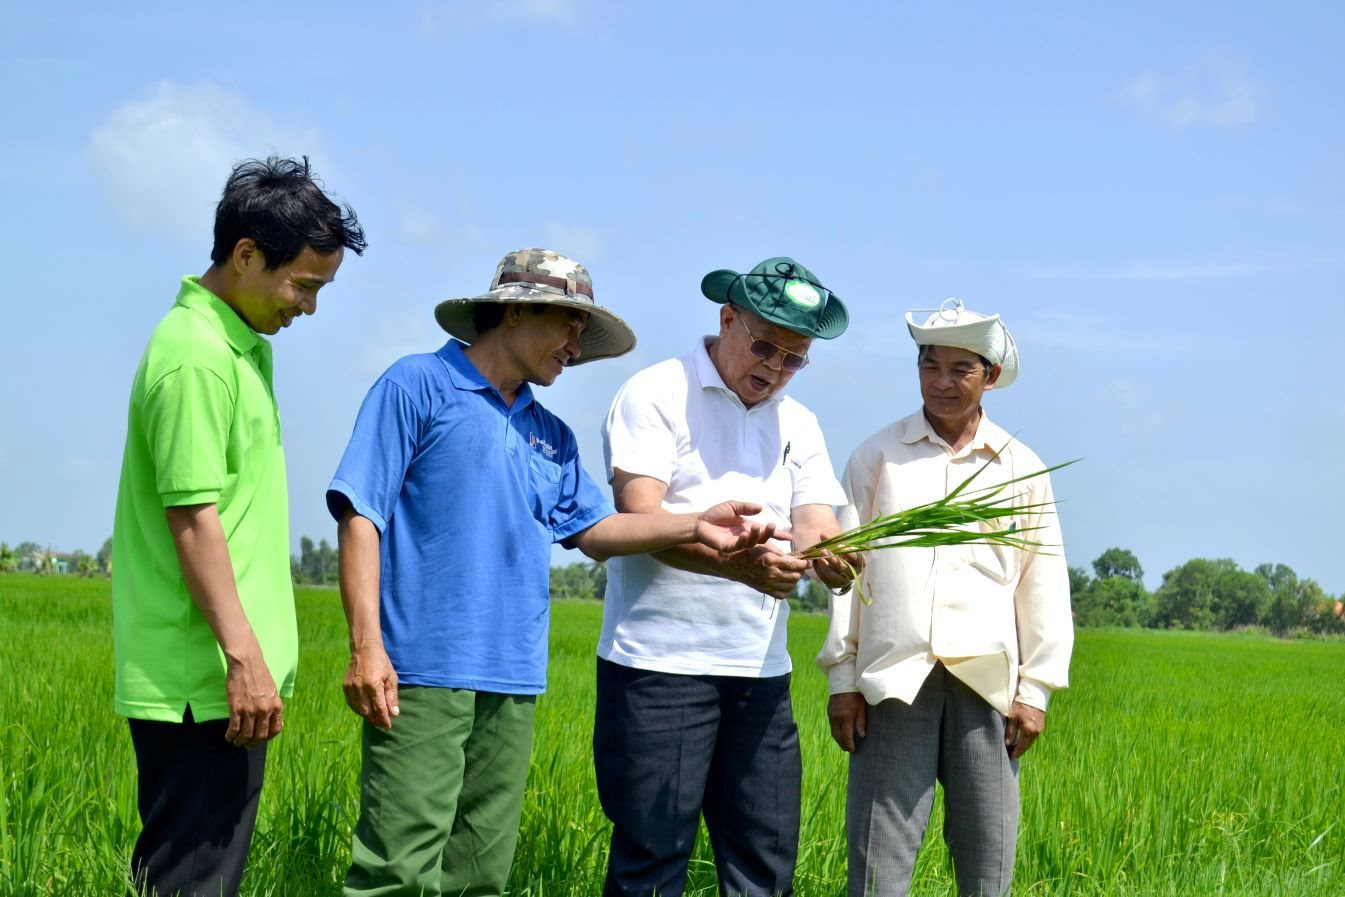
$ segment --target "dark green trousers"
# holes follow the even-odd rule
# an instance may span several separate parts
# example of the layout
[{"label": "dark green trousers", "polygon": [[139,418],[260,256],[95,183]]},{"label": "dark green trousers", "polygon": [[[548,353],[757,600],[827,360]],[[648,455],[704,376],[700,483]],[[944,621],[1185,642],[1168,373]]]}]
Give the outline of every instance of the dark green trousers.
[{"label": "dark green trousers", "polygon": [[344,893],[348,897],[496,897],[504,892],[515,850],[530,756],[535,696],[497,694],[455,689],[407,686],[399,690],[400,713],[388,733],[364,723],[362,738],[361,806]]}]

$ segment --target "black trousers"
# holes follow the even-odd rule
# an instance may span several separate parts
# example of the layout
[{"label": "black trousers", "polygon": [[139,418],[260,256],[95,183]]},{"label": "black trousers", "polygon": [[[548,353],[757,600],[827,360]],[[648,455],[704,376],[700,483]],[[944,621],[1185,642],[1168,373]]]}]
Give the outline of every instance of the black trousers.
[{"label": "black trousers", "polygon": [[131,856],[131,875],[139,892],[160,897],[233,897],[237,895],[254,829],[265,764],[266,743],[248,751],[224,740],[228,720],[194,722],[189,706],[182,723],[128,720],[138,768],[138,805],[143,828]]},{"label": "black trousers", "polygon": [[789,694],[790,675],[766,678],[673,675],[630,668],[598,659],[594,747],[595,768],[600,802],[614,826],[603,897],[680,897],[699,821],[703,813],[716,861],[720,893],[729,897],[773,897],[790,895],[798,845],[801,767],[798,735]]}]

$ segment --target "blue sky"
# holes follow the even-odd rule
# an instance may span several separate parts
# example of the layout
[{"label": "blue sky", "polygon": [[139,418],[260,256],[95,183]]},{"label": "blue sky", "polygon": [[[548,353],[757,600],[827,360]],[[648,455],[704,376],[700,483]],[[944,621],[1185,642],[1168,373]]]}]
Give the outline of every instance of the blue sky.
[{"label": "blue sky", "polygon": [[617,386],[638,368],[686,350],[716,322],[697,285],[705,272],[793,254],[850,304],[852,331],[818,346],[790,391],[819,415],[838,471],[863,437],[919,406],[913,351],[901,314],[955,296],[1007,320],[1024,358],[1018,383],[986,401],[990,414],[1049,461],[1086,459],[1056,476],[1070,563],[1084,566],[1113,544],[1136,552],[1153,587],[1165,571],[1194,556],[1287,564],[1335,594],[1345,590],[1333,515],[1345,498],[1345,400],[1339,388],[1345,316],[1345,7],[1333,3],[1068,5],[688,2],[662,5],[582,0],[499,0],[361,5],[288,3],[263,11],[198,11],[195,4],[28,4],[9,11],[0,41],[4,288],[3,421],[0,425],[0,540],[96,550],[111,529],[129,383],[148,334],[174,298],[178,277],[206,269],[213,202],[233,161],[272,152],[310,155],[329,189],[356,208],[372,244],[323,293],[319,312],[275,338],[276,375],[288,449],[293,537],[335,538],[322,498],[366,388],[399,354],[438,348],[435,301],[482,292],[501,253],[528,245],[554,248],[590,266],[599,302],[623,314],[640,338],[633,354],[569,371],[541,399],[576,428],[590,471],[601,475],[600,421]]}]

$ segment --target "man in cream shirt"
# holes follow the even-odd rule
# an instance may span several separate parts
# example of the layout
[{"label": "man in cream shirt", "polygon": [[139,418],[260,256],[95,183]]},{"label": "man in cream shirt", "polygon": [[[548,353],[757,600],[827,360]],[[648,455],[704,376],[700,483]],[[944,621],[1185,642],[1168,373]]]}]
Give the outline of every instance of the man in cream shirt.
[{"label": "man in cream shirt", "polygon": [[[945,834],[961,895],[1001,895],[1011,886],[1019,814],[1017,762],[1042,732],[1050,691],[1065,686],[1073,638],[1067,569],[1047,475],[1010,486],[1024,510],[1014,522],[1045,549],[1030,550],[988,544],[875,551],[861,581],[872,604],[865,604],[854,590],[832,599],[830,630],[818,660],[830,679],[828,715],[834,740],[851,755],[847,800],[850,896],[906,895],[938,780],[945,790]],[[907,326],[917,345],[922,409],[872,435],[851,456],[843,480],[849,502],[839,516],[845,528],[943,497],[983,465],[976,485],[991,486],[1044,469],[1040,458],[987,418],[980,404],[986,391],[1010,385],[1018,372],[1018,349],[999,317],[973,313],[953,299],[920,323],[908,312]]]}]

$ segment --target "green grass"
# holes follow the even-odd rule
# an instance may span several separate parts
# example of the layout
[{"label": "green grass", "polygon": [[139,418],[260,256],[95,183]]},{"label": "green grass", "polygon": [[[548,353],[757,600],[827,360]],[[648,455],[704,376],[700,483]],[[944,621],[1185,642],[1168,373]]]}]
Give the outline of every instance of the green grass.
[{"label": "green grass", "polygon": [[[1055,696],[1045,734],[1022,764],[1023,810],[1016,895],[1345,895],[1345,644],[1188,633],[1083,630],[1079,633],[1071,689]],[[0,577],[0,896],[118,894],[137,822],[132,755],[124,721],[112,714],[112,659],[109,593],[107,582],[15,574]],[[345,709],[338,684],[346,663],[344,624],[335,591],[301,590],[298,597],[303,649],[298,694],[287,706],[287,731],[274,744],[244,895],[338,895],[357,804],[358,720]],[[540,701],[532,769],[511,895],[589,897],[600,892],[608,829],[596,801],[590,757],[593,651],[602,610],[598,604],[565,602],[554,607],[550,693]],[[803,828],[797,890],[801,897],[844,893],[844,757],[827,736],[824,679],[812,662],[826,622],[820,617],[796,615],[791,622],[796,706],[804,750]],[[941,809],[936,805],[913,894],[952,894],[947,854],[938,838]],[[715,894],[712,858],[702,837],[693,858],[688,895]]]}]

